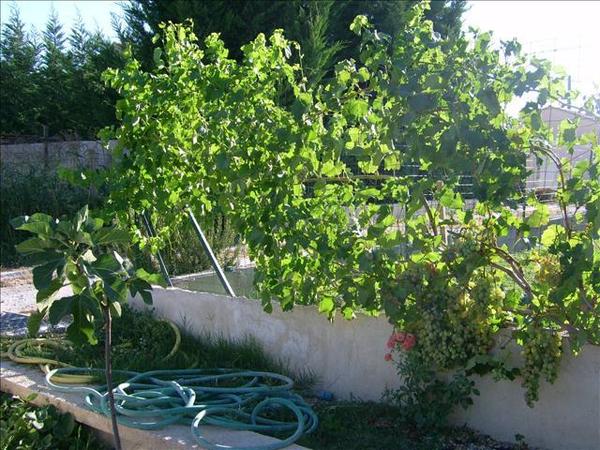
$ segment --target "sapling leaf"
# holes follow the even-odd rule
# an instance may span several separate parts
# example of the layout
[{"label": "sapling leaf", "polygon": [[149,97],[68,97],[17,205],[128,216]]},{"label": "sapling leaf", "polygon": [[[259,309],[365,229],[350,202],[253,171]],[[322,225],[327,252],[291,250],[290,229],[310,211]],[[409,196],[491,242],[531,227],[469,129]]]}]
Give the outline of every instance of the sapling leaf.
[{"label": "sapling leaf", "polygon": [[125,282],[118,278],[114,278],[112,281],[104,280],[104,292],[106,296],[110,302],[117,302],[126,300],[127,292],[127,286]]},{"label": "sapling leaf", "polygon": [[58,292],[63,286],[63,279],[59,278],[54,278],[47,287],[43,289],[39,289],[36,295],[36,303],[40,303],[45,301]]},{"label": "sapling leaf", "polygon": [[64,264],[64,258],[60,258],[58,259],[49,261],[45,264],[35,267],[32,272],[33,274],[33,282],[36,289],[40,290],[47,289],[50,285],[52,281],[54,273],[59,265]]},{"label": "sapling leaf", "polygon": [[88,316],[84,308],[81,303],[81,296],[76,296],[72,302],[72,307],[73,321],[67,329],[67,335],[70,340],[78,344],[82,344],[86,342],[94,346],[98,341],[95,332],[93,324],[88,318]]},{"label": "sapling leaf", "polygon": [[52,233],[51,221],[45,220],[33,220],[38,215],[34,214],[32,217],[25,216],[10,220],[12,226],[17,230],[24,231],[28,231],[34,234],[40,235],[46,237]]},{"label": "sapling leaf", "polygon": [[110,310],[114,317],[121,317],[122,313],[122,307],[120,302],[116,301],[110,301],[109,306]]},{"label": "sapling leaf", "polygon": [[48,315],[48,319],[50,323],[54,325],[60,322],[62,318],[70,314],[74,299],[77,297],[75,296],[68,296],[56,300],[51,304]]},{"label": "sapling leaf", "polygon": [[153,284],[162,286],[166,286],[164,278],[161,274],[155,274],[148,273],[145,269],[141,268],[135,271],[136,277],[144,281],[145,281],[151,285]]},{"label": "sapling leaf", "polygon": [[55,247],[51,241],[43,240],[37,237],[33,237],[22,242],[16,245],[15,247],[18,253],[26,256],[32,254],[39,253],[43,253],[47,250]]},{"label": "sapling leaf", "polygon": [[57,223],[56,230],[57,232],[61,234],[66,238],[68,239],[72,239],[76,231],[74,227],[72,222],[67,220],[61,220]]},{"label": "sapling leaf", "polygon": [[123,267],[116,259],[113,254],[106,253],[101,255],[94,261],[90,264],[87,264],[90,270],[90,272],[107,281],[112,281],[119,273],[123,271]]},{"label": "sapling leaf", "polygon": [[147,304],[152,304],[152,297],[151,293],[152,287],[149,283],[140,278],[133,278],[129,285],[129,290],[132,297],[136,296],[138,293],[142,297],[143,301]]},{"label": "sapling leaf", "polygon": [[46,263],[48,261],[62,258],[63,256],[62,252],[60,252],[54,249],[49,249],[34,253],[29,253],[24,255],[27,262],[30,266],[35,266]]},{"label": "sapling leaf", "polygon": [[77,232],[81,230],[83,224],[88,220],[88,216],[89,212],[88,205],[85,205],[76,213],[73,221],[74,229]]},{"label": "sapling leaf", "polygon": [[29,337],[35,337],[38,335],[41,323],[46,313],[45,309],[41,311],[36,311],[32,313],[29,317],[27,325]]}]

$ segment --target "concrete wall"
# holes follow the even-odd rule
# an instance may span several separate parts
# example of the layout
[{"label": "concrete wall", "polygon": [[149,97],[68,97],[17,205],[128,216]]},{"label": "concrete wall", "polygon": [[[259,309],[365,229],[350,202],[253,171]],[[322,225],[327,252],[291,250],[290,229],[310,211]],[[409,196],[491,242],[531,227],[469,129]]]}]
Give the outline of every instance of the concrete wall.
[{"label": "concrete wall", "polygon": [[[263,311],[259,301],[214,294],[193,292],[177,288],[162,289],[156,287],[153,293],[155,313],[159,316],[168,318],[196,334],[217,334],[233,340],[253,337],[272,356],[288,363],[292,369],[298,371],[309,370],[318,376],[319,388],[329,390],[342,397],[354,396],[363,399],[379,400],[382,389],[399,385],[394,366],[384,362],[385,344],[393,328],[382,318],[360,317],[352,321],[340,319],[331,323],[313,307],[297,306],[293,311],[283,312],[275,303],[273,314],[268,314]],[[376,384],[364,382],[373,379]],[[143,305],[139,300],[133,305]]]},{"label": "concrete wall", "polygon": [[60,166],[74,168],[78,167],[92,169],[108,166],[111,160],[110,154],[106,152],[99,141],[67,141],[63,142],[36,143],[30,144],[9,144],[0,146],[0,157],[3,165],[16,169],[28,170],[30,167],[55,169]]},{"label": "concrete wall", "polygon": [[[248,336],[255,338],[270,355],[288,362],[293,370],[311,370],[318,378],[317,388],[331,390],[339,398],[356,398],[364,400],[380,400],[385,389],[397,387],[400,383],[393,365],[384,361],[385,345],[392,328],[384,316],[376,318],[362,316],[350,322],[340,318],[331,323],[313,307],[297,306],[293,311],[282,312],[276,304],[271,315],[264,313],[259,301],[183,290],[178,288],[154,288],[154,306],[156,316],[168,318],[197,334],[207,333],[221,335],[230,339],[241,339]],[[459,411],[454,418],[456,424],[465,423],[498,439],[512,441],[517,433],[524,435],[528,443],[537,447],[560,450],[600,450],[600,347],[586,346],[579,358],[565,357],[557,382],[553,385],[542,385],[540,399],[533,410],[527,407],[523,397],[524,392],[517,382],[494,382],[489,376],[477,380],[482,396],[474,398],[475,404],[467,412]],[[143,307],[143,303],[138,299],[133,299],[133,306]]]}]

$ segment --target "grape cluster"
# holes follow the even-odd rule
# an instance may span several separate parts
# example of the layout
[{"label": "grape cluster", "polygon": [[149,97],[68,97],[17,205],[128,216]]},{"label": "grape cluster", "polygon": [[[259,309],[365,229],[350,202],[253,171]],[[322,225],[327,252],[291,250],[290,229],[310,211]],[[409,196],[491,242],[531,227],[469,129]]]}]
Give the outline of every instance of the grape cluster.
[{"label": "grape cluster", "polygon": [[[473,356],[488,352],[492,344],[492,327],[488,324],[493,311],[488,306],[491,302],[495,305],[502,301],[504,293],[501,289],[497,289],[495,281],[491,276],[476,271],[477,278],[463,286],[447,272],[425,264],[413,266],[400,275],[398,282],[411,292],[416,315],[420,319],[414,323],[412,328],[417,336],[416,350],[420,353],[423,360],[428,362],[431,367],[441,370],[446,370],[463,365]],[[475,299],[471,291],[476,293]]]},{"label": "grape cluster", "polygon": [[546,254],[542,255],[538,255],[534,258],[539,268],[536,273],[535,278],[538,283],[552,287],[557,286],[560,282],[562,275],[562,269],[559,258],[557,256],[550,254]]},{"label": "grape cluster", "polygon": [[441,370],[447,370],[464,364],[475,355],[487,353],[492,343],[491,337],[487,327],[476,320],[471,320],[467,311],[462,311],[463,314],[456,314],[456,310],[440,314],[429,312],[422,313],[423,322],[418,332],[418,347],[423,356],[434,367]]},{"label": "grape cluster", "polygon": [[458,238],[451,242],[448,246],[442,253],[442,257],[445,262],[450,265],[459,264],[466,260],[470,260],[479,256],[481,250],[478,241],[473,237],[469,239]]},{"label": "grape cluster", "polygon": [[502,287],[501,281],[496,274],[479,270],[474,273],[469,284],[470,287],[469,292],[470,296],[476,304],[483,308],[491,308],[498,310],[502,308],[506,294]]},{"label": "grape cluster", "polygon": [[532,327],[529,331],[529,336],[523,346],[522,354],[525,360],[524,366],[521,370],[522,384],[526,391],[525,398],[528,406],[532,407],[534,402],[538,400],[539,394],[540,381],[543,377],[547,382],[552,383],[556,380],[562,354],[562,339],[558,332],[551,330],[545,330],[540,327]]}]

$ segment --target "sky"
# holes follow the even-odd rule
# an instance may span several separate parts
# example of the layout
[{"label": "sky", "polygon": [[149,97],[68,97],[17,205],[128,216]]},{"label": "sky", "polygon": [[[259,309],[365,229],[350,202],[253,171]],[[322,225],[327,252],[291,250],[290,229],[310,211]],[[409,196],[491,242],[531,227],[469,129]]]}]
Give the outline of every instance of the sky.
[{"label": "sky", "polygon": [[[523,45],[523,49],[529,53],[534,53],[564,67],[572,77],[572,87],[587,93],[600,91],[600,1],[500,1],[478,0],[469,2],[470,10],[464,15],[465,25],[493,31],[498,40],[517,38]],[[73,23],[78,9],[89,30],[101,29],[104,33],[112,38],[116,37],[111,25],[111,11],[120,15],[121,9],[118,1],[14,1],[0,0],[0,18],[3,23],[8,17],[11,5],[17,5],[26,24],[42,30],[53,6],[58,13],[60,20],[68,27]]]},{"label": "sky", "polygon": [[73,1],[58,0],[52,1],[46,1],[28,0],[20,1],[0,0],[0,15],[2,23],[9,18],[11,6],[16,5],[20,12],[21,18],[25,24],[32,26],[39,30],[44,28],[52,8],[56,10],[60,20],[67,29],[74,23],[78,10],[86,26],[91,31],[96,30],[98,27],[106,35],[116,40],[116,35],[112,29],[111,22],[111,11],[118,14],[122,11],[119,2],[107,0],[103,1],[91,1],[87,0]]},{"label": "sky", "polygon": [[600,1],[478,1],[469,1],[470,9],[464,16],[465,24],[485,30],[492,30],[497,39],[506,40],[516,37],[525,51],[550,60],[555,64],[562,66],[572,78],[572,87],[585,93],[600,92]]}]

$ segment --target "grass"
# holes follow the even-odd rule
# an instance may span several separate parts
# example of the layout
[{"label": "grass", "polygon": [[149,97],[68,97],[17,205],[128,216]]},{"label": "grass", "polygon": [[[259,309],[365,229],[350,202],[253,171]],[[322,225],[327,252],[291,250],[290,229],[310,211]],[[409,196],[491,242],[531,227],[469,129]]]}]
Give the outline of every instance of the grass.
[{"label": "grass", "polygon": [[319,426],[315,433],[302,437],[297,443],[313,449],[340,450],[447,450],[502,450],[517,449],[524,450],[528,448],[525,444],[512,444],[499,442],[465,427],[449,427],[434,431],[430,430],[420,431],[402,420],[400,411],[396,406],[371,402],[321,402],[313,405],[319,417]]}]

